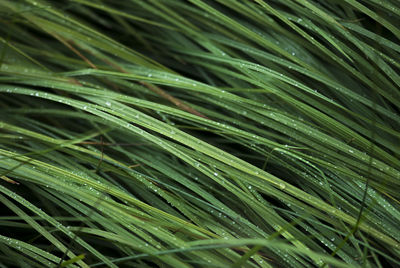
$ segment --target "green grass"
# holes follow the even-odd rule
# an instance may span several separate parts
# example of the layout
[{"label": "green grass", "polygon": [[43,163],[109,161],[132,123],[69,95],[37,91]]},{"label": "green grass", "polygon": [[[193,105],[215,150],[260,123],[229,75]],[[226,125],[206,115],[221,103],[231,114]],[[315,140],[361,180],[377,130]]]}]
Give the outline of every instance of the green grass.
[{"label": "green grass", "polygon": [[395,267],[400,265],[400,63],[400,5],[398,1],[355,0],[335,1],[293,0],[281,1],[207,0],[62,1],[0,0],[0,201],[3,205],[0,220],[0,267]]}]

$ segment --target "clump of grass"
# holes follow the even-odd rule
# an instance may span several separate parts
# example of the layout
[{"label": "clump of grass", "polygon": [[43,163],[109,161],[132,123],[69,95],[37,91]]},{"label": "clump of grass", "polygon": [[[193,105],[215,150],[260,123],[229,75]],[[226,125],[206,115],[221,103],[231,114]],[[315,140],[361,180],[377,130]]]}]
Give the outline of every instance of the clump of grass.
[{"label": "clump of grass", "polygon": [[399,72],[400,4],[392,0],[302,1],[177,0],[95,1],[23,1],[1,0],[0,40],[0,201],[3,205],[0,239],[0,266],[5,267],[228,267],[384,267],[400,265],[400,195],[399,133],[400,81]]}]

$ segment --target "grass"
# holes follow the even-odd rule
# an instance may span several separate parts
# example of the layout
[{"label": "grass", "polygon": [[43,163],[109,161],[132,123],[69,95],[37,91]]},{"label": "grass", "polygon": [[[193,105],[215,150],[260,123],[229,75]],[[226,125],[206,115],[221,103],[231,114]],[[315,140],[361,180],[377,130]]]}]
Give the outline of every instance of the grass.
[{"label": "grass", "polygon": [[389,267],[400,266],[400,161],[400,89],[400,4],[393,0],[308,1],[304,0],[272,1],[207,0],[64,1],[0,0],[0,201],[3,207],[0,219],[0,267]]}]

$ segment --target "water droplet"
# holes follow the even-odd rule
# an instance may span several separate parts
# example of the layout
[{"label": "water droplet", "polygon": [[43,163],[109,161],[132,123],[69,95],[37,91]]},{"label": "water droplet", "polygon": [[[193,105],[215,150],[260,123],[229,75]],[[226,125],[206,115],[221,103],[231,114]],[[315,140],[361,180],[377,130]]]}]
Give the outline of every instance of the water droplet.
[{"label": "water droplet", "polygon": [[284,189],[286,188],[286,185],[283,183],[279,183],[279,188],[283,190]]}]

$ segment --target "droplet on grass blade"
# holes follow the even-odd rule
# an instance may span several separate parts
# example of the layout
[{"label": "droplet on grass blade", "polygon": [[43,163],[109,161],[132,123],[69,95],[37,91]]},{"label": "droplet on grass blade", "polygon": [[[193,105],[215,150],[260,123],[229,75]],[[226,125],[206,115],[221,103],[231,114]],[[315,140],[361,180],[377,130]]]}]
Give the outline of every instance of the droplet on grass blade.
[{"label": "droplet on grass blade", "polygon": [[283,190],[284,189],[286,188],[286,185],[283,183],[279,183],[279,188]]}]

